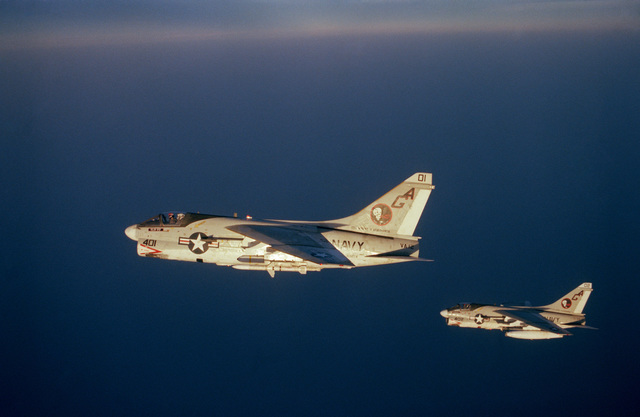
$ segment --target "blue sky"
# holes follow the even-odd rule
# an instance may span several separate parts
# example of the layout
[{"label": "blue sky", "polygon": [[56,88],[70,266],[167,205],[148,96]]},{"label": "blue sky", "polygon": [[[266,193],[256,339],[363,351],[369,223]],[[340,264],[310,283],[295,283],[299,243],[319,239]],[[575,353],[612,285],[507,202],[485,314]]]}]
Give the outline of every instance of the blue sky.
[{"label": "blue sky", "polygon": [[[101,415],[350,416],[517,415],[521,416],[638,415],[640,403],[636,394],[638,333],[633,322],[640,275],[637,179],[640,175],[640,37],[636,2],[329,2],[188,2],[1,2],[0,7],[0,178],[0,203],[4,217],[0,264],[0,404],[7,415]],[[265,273],[139,257],[123,229],[165,210],[287,219],[323,220],[348,216],[417,171],[433,173],[434,190],[416,231],[421,238],[421,256],[436,261],[270,277]],[[461,301],[550,303],[584,281],[595,285],[584,313],[597,331],[577,330],[570,338],[532,342],[510,339],[497,332],[448,327],[438,312]]]}]

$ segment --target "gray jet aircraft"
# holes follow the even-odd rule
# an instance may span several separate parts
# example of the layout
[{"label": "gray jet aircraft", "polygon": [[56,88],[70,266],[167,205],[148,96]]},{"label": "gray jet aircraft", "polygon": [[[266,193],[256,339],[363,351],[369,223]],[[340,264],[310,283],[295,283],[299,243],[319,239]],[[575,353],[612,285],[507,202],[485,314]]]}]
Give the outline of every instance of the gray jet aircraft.
[{"label": "gray jet aircraft", "polygon": [[585,316],[582,312],[593,289],[592,283],[583,283],[575,289],[553,303],[545,306],[534,307],[522,306],[512,306],[462,303],[450,308],[441,311],[440,314],[447,320],[447,325],[491,330],[495,329],[502,330],[507,337],[522,339],[545,339],[560,338],[572,334],[564,329],[571,328],[593,328],[585,325]]},{"label": "gray jet aircraft", "polygon": [[137,243],[137,254],[144,257],[218,264],[244,270],[264,270],[274,277],[276,271],[294,271],[302,274],[327,268],[350,268],[413,261],[427,261],[419,257],[419,237],[412,236],[433,188],[431,173],[416,173],[354,215],[335,220],[323,221],[258,220],[193,213],[161,213],[141,223],[126,227],[125,234]]}]

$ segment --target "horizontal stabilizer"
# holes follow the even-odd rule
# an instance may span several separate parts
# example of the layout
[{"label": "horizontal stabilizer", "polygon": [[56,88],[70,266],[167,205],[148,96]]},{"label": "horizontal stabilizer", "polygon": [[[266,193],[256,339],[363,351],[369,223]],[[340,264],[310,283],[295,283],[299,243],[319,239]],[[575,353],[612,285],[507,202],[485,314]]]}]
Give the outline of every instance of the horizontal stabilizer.
[{"label": "horizontal stabilizer", "polygon": [[371,255],[367,257],[376,257],[392,259],[396,260],[413,261],[429,262],[433,262],[433,260],[431,259],[426,259],[417,257],[407,256],[395,256],[383,254],[379,254],[381,255]]},{"label": "horizontal stabilizer", "polygon": [[599,329],[594,327],[583,325],[569,325],[571,326],[566,326],[564,327],[571,328],[579,328],[593,330],[599,330]]}]

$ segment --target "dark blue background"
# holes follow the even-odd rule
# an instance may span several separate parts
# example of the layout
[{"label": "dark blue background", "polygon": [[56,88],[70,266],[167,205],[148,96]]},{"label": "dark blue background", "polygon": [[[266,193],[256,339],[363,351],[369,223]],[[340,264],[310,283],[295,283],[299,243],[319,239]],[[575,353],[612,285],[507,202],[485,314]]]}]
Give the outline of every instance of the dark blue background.
[{"label": "dark blue background", "polygon": [[[389,415],[635,415],[639,412],[636,305],[638,297],[638,173],[640,126],[640,39],[637,32],[546,31],[498,33],[306,36],[3,50],[0,54],[0,116],[3,225],[0,358],[2,405],[9,415],[315,415],[356,416]],[[164,209],[281,219],[325,220],[352,214],[416,171],[433,172],[435,188],[416,232],[421,240],[421,255],[436,262],[275,276],[220,267],[139,258],[123,229]],[[584,281],[593,282],[595,289],[584,312],[598,331],[576,330],[574,337],[545,341],[511,340],[499,333],[447,327],[437,312],[460,301],[550,303]]]}]

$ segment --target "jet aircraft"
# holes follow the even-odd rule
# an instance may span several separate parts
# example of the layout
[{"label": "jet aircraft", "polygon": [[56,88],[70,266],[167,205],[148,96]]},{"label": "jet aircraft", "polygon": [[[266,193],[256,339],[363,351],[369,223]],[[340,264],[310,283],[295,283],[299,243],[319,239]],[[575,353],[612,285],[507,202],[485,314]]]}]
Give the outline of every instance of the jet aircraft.
[{"label": "jet aircraft", "polygon": [[593,289],[592,283],[584,283],[579,286],[552,304],[536,307],[495,305],[468,303],[462,303],[450,308],[441,311],[440,314],[446,319],[447,325],[491,330],[496,329],[502,330],[507,337],[522,339],[545,339],[560,338],[572,334],[564,329],[571,328],[593,328],[585,325],[585,316],[582,312]]},{"label": "jet aircraft", "polygon": [[181,212],[161,213],[141,223],[126,227],[125,235],[137,242],[137,254],[144,257],[217,264],[243,270],[264,270],[273,278],[276,271],[294,271],[302,274],[327,268],[350,268],[413,261],[427,261],[419,256],[419,237],[412,236],[433,188],[431,173],[416,173],[406,180],[355,214],[344,218],[325,221],[257,220],[233,217]]}]

